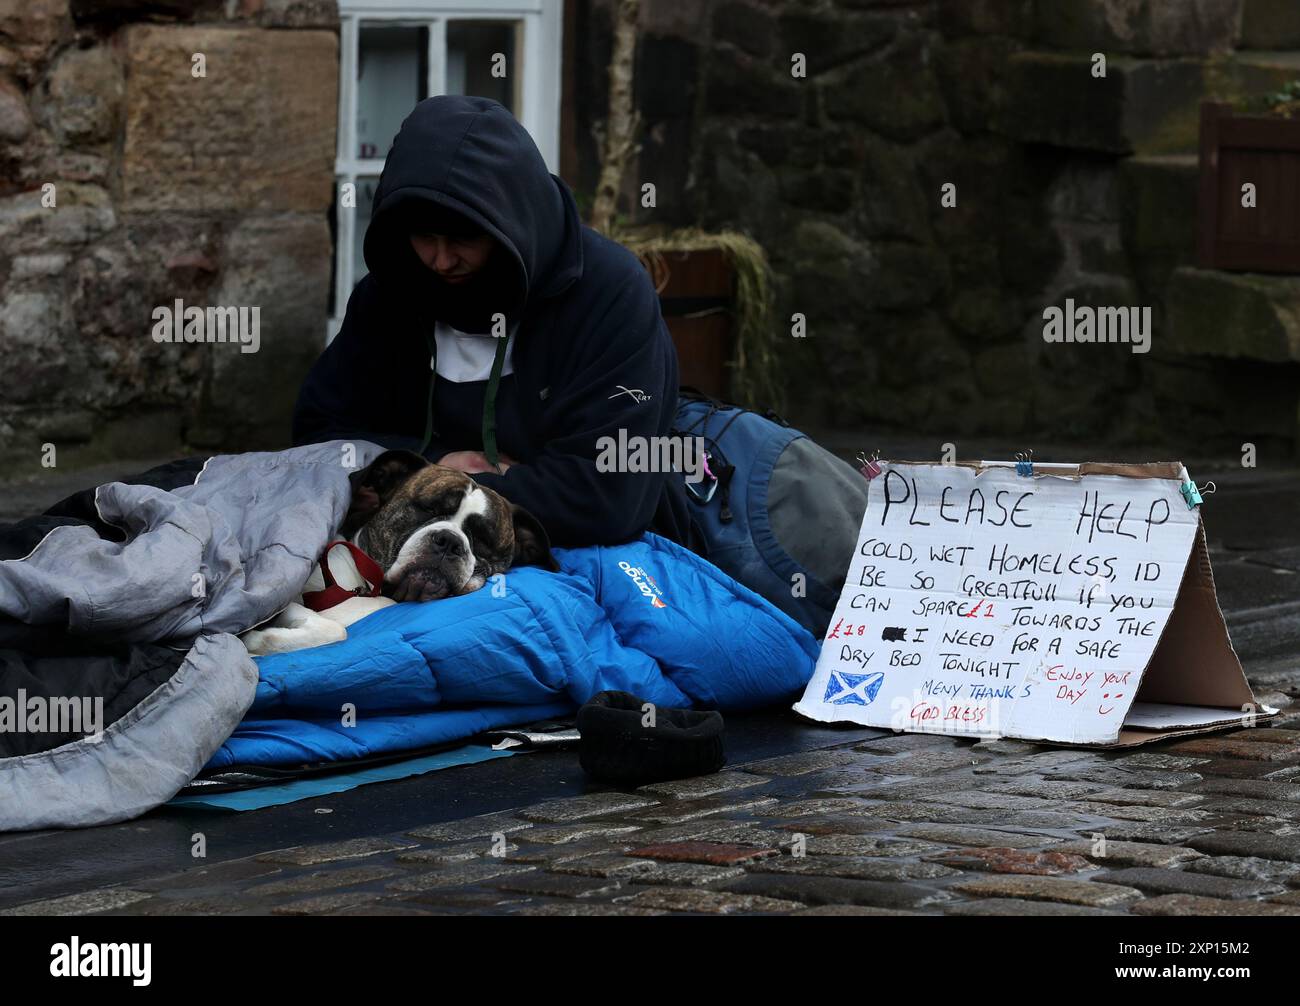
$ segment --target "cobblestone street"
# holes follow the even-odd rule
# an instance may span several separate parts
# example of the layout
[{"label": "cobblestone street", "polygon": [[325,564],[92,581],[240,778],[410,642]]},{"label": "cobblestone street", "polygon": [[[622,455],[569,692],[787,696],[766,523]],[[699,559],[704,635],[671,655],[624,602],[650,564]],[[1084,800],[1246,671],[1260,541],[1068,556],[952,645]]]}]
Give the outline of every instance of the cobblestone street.
[{"label": "cobblestone street", "polygon": [[596,792],[394,834],[284,849],[130,884],[22,906],[8,914],[429,914],[502,913],[532,915],[693,913],[1039,915],[1298,915],[1300,905],[1300,714],[1272,726],[1162,744],[1122,755],[940,737],[885,734],[865,742],[735,765],[717,775],[623,791]]}]

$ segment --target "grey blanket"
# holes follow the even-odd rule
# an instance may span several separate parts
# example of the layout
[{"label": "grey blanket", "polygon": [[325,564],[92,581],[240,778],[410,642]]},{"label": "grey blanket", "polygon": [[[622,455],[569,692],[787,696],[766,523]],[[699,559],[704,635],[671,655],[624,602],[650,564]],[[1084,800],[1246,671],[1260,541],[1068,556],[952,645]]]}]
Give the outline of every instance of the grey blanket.
[{"label": "grey blanket", "polygon": [[[240,722],[253,699],[258,670],[236,635],[274,616],[299,594],[321,552],[343,521],[350,501],[349,474],[381,453],[377,445],[334,441],[280,452],[212,456],[192,483],[168,490],[147,484],[109,483],[96,489],[87,521],[53,528],[22,557],[0,561],[0,662],[0,830],[95,824],[128,819],[164,802],[190,781]],[[20,704],[44,703],[47,713],[67,701],[99,699],[105,711],[93,736],[56,729],[52,712],[40,729],[17,733],[35,717],[12,715]],[[102,534],[106,524],[121,541]]]}]

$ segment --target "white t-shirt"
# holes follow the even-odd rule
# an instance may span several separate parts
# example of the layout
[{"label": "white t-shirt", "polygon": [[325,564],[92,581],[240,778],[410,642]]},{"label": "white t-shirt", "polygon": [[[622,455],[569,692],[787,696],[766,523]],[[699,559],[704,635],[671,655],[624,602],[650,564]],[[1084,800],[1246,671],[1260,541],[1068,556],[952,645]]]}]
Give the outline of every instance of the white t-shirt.
[{"label": "white t-shirt", "polygon": [[[437,374],[452,382],[463,383],[488,380],[497,348],[497,339],[490,333],[475,334],[463,332],[438,321],[435,325],[435,336],[437,348]],[[503,376],[512,373],[513,338],[507,346],[502,372]]]}]

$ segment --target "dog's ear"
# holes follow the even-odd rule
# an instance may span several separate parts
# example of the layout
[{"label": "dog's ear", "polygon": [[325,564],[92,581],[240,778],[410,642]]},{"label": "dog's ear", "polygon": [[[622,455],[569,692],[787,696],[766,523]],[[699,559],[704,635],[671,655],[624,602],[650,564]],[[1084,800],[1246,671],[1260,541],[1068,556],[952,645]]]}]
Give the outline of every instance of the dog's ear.
[{"label": "dog's ear", "polygon": [[511,504],[512,521],[514,529],[514,556],[511,567],[534,565],[551,572],[560,572],[560,567],[551,552],[549,537],[539,521],[528,511],[517,505]]},{"label": "dog's ear", "polygon": [[348,513],[341,530],[343,537],[349,537],[369,520],[388,500],[400,485],[413,473],[430,464],[428,460],[413,452],[405,450],[389,450],[380,455],[367,467],[351,474],[352,498]]}]

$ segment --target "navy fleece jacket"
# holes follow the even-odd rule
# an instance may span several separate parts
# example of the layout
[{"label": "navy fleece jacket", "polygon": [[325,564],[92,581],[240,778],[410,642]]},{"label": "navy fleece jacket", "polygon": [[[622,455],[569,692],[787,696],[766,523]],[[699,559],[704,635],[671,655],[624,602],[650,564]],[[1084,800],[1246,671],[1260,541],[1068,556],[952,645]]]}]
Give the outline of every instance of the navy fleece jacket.
[{"label": "navy fleece jacket", "polygon": [[[649,528],[702,554],[705,548],[680,479],[664,473],[600,472],[596,464],[602,437],[667,435],[676,412],[678,363],[649,275],[631,251],[582,225],[571,191],[550,172],[530,136],[502,104],[482,97],[440,96],[421,101],[404,122],[385,161],[363,247],[369,272],[351,294],[341,330],[309,372],[296,405],[293,434],[295,445],[343,437],[418,451],[426,430],[430,380],[435,381],[432,411],[434,436],[424,454],[433,461],[454,450],[483,450],[481,427],[485,381],[456,384],[434,375],[428,345],[437,320],[465,332],[490,332],[494,313],[503,315],[511,332],[513,373],[502,380],[495,403],[498,450],[520,462],[504,472],[472,476],[536,516],[558,546],[625,542]],[[465,284],[448,284],[418,261],[407,237],[412,219],[434,208],[467,217],[496,240],[488,265]]]}]

